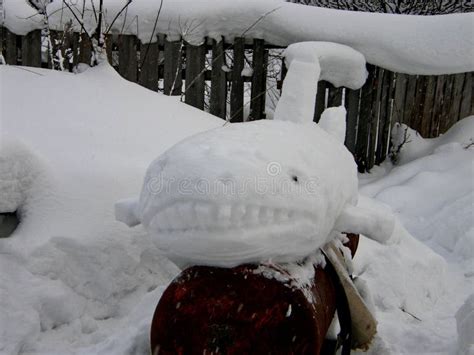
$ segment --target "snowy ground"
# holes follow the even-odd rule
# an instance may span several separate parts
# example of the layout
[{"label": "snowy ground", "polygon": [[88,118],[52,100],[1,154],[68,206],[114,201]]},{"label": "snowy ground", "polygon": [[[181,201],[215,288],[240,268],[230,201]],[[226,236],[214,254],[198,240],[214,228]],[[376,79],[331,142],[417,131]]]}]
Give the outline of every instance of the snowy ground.
[{"label": "snowy ground", "polygon": [[[0,206],[5,211],[20,207],[22,222],[11,238],[0,240],[0,354],[147,354],[149,323],[162,291],[178,270],[158,254],[141,227],[129,229],[113,219],[113,204],[120,198],[138,194],[146,168],[155,157],[179,140],[194,133],[222,125],[223,121],[166,97],[125,81],[109,67],[94,68],[78,75],[0,66],[1,95]],[[455,314],[474,289],[473,256],[474,252],[473,203],[473,148],[468,148],[474,134],[472,117],[443,138],[429,141],[412,138],[400,157],[400,165],[396,167],[386,163],[369,174],[360,176],[361,193],[389,205],[406,228],[397,225],[399,244],[381,245],[364,237],[354,262],[355,272],[370,290],[379,325],[379,333],[372,349],[372,354],[455,354],[458,348]],[[15,153],[25,158],[15,160]]]}]

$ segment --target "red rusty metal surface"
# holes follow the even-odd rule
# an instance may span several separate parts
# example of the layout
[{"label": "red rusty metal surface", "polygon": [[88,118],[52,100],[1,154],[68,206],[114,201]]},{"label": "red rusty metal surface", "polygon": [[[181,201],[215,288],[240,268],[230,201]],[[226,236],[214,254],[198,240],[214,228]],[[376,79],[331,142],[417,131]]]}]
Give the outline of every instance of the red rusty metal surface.
[{"label": "red rusty metal surface", "polygon": [[[250,353],[259,354],[319,354],[326,334],[335,312],[335,286],[328,273],[323,268],[316,268],[314,285],[310,291],[314,302],[310,302],[302,290],[255,272],[257,265],[243,265],[235,268],[221,268],[197,266],[186,269],[172,282],[163,294],[155,311],[151,329],[151,344],[152,354],[201,354],[205,353],[240,354]],[[358,244],[353,242],[350,246],[353,253]]]}]

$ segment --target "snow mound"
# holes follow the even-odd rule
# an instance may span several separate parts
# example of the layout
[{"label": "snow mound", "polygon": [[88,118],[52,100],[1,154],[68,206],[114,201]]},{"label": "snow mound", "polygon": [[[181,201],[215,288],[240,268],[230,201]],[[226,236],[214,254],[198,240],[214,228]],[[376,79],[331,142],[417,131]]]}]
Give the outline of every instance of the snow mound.
[{"label": "snow mound", "polygon": [[[421,157],[432,154],[436,149],[445,149],[443,150],[453,149],[458,144],[466,148],[474,145],[474,116],[469,116],[455,123],[446,133],[435,138],[424,138],[416,131],[412,129],[405,124],[396,123],[392,129],[391,138],[393,146],[392,150],[397,152],[396,160],[400,164],[404,164]],[[452,145],[449,143],[455,143]]]},{"label": "snow mound", "polygon": [[23,210],[27,201],[34,193],[33,191],[39,184],[44,183],[45,168],[34,154],[23,144],[10,138],[0,137],[1,144],[0,145],[0,213],[14,212]]},{"label": "snow mound", "polygon": [[458,335],[458,351],[460,355],[469,355],[474,354],[474,340],[472,335],[474,334],[474,294],[471,294],[466,301],[461,307],[456,314],[457,327]]}]

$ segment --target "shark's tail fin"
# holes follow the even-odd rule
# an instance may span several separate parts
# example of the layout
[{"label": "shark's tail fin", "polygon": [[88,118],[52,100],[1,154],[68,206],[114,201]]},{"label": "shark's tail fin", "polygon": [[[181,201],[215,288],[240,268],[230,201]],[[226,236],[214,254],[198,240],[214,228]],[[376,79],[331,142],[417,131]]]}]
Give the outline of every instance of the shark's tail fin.
[{"label": "shark's tail fin", "polygon": [[115,203],[115,216],[116,220],[124,223],[130,227],[135,226],[141,223],[138,214],[138,198],[130,198],[126,199],[120,200]]}]

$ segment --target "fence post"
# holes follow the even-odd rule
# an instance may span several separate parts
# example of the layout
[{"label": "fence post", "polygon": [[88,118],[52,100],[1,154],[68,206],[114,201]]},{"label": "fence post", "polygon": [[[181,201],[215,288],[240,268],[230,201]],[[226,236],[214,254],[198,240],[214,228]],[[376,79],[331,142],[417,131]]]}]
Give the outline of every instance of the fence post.
[{"label": "fence post", "polygon": [[452,97],[454,82],[454,75],[447,75],[446,80],[443,97],[444,97],[441,113],[440,119],[439,130],[439,134],[445,133],[449,127],[449,114],[452,103]]},{"label": "fence post", "polygon": [[465,73],[464,88],[463,86],[462,99],[460,109],[459,119],[462,119],[474,113],[473,87],[472,72],[468,72],[470,73]]},{"label": "fence post", "polygon": [[204,100],[205,80],[204,76],[206,47],[206,43],[199,46],[193,46],[189,44],[186,44],[186,67],[185,90],[185,103],[202,110],[204,109]]},{"label": "fence post", "polygon": [[164,46],[164,94],[174,96],[181,95],[182,81],[182,57],[181,50],[183,45],[182,40],[170,42],[165,37]]},{"label": "fence post", "polygon": [[446,81],[446,75],[441,75],[436,78],[436,83],[435,98],[436,98],[433,104],[433,112],[431,117],[430,128],[430,136],[434,137],[438,135],[440,127],[440,122],[444,98],[444,89]]},{"label": "fence post", "polygon": [[341,87],[337,88],[332,85],[333,84],[328,83],[329,90],[328,91],[328,102],[327,107],[337,107],[342,105],[342,94],[343,88]]},{"label": "fence post", "polygon": [[355,153],[356,139],[357,124],[359,109],[359,103],[361,90],[356,90],[346,89],[345,100],[345,105],[347,113],[346,120],[346,131],[345,144],[349,151],[353,154]]},{"label": "fence post", "polygon": [[266,93],[265,72],[267,69],[265,65],[265,53],[264,40],[260,39],[254,39],[253,44],[253,69],[251,93],[250,111],[249,120],[256,120],[264,118],[264,113],[265,109],[264,104],[264,97]]},{"label": "fence post", "polygon": [[396,77],[394,93],[393,109],[392,120],[393,123],[397,122],[400,123],[404,122],[404,107],[406,94],[407,76],[406,74],[396,73]]},{"label": "fence post", "polygon": [[314,117],[313,121],[317,123],[320,119],[321,115],[325,108],[325,104],[326,90],[328,83],[324,81],[320,81],[314,85],[318,85],[316,98],[315,103]]},{"label": "fence post", "polygon": [[425,99],[427,86],[427,76],[418,75],[417,80],[415,97],[412,116],[411,127],[420,133],[424,137],[426,137],[427,132],[423,132],[422,124],[424,107],[423,107]]},{"label": "fence post", "polygon": [[407,75],[407,83],[405,96],[404,113],[403,123],[404,123],[411,127],[412,126],[414,110],[415,106],[415,101],[417,81],[417,75]]},{"label": "fence post", "polygon": [[245,38],[235,38],[234,43],[233,57],[232,80],[231,96],[230,107],[230,122],[243,122],[243,100],[244,82],[241,73],[244,68],[245,46]]},{"label": "fence post", "polygon": [[465,79],[465,75],[466,74],[463,73],[454,75],[454,83],[452,97],[452,103],[450,109],[447,125],[447,128],[449,128],[455,123],[459,120],[461,102],[462,98],[463,88]]},{"label": "fence post", "polygon": [[7,64],[13,65],[17,65],[18,56],[17,39],[17,35],[11,32],[5,27],[1,27],[2,33],[2,40],[4,47],[2,47],[2,53]]},{"label": "fence post", "polygon": [[120,35],[118,42],[119,44],[119,72],[121,76],[128,80],[133,82],[137,82],[138,65],[137,60],[137,48],[138,40],[136,36],[132,35]]},{"label": "fence post", "polygon": [[379,110],[378,115],[378,133],[376,155],[376,164],[380,164],[386,157],[387,152],[389,144],[389,136],[391,121],[391,114],[390,103],[392,95],[393,79],[393,73],[383,68],[383,78],[379,78],[379,80],[382,80],[382,90],[380,100]]},{"label": "fence post", "polygon": [[224,37],[218,42],[213,39],[212,50],[212,61],[211,84],[210,109],[210,113],[221,118],[226,119],[226,103],[227,87],[226,72],[222,69],[226,62],[225,60]]},{"label": "fence post", "polygon": [[423,109],[421,122],[420,126],[425,138],[430,137],[432,133],[430,125],[433,118],[434,102],[435,98],[436,82],[436,76],[428,76],[427,78],[425,98],[423,105]]},{"label": "fence post", "polygon": [[153,43],[148,43],[146,44],[140,43],[140,65],[139,80],[139,84],[151,90],[156,91],[158,90],[158,79],[159,81],[158,72],[159,42],[155,42]]},{"label": "fence post", "polygon": [[22,38],[22,65],[26,66],[37,67],[41,67],[41,30],[35,30],[30,32]]},{"label": "fence post", "polygon": [[357,138],[355,153],[355,159],[358,166],[359,172],[363,173],[369,170],[368,159],[368,143],[371,123],[372,107],[374,92],[374,86],[376,83],[375,77],[376,71],[376,67],[369,64],[367,65],[368,75],[367,80],[361,90],[361,100],[359,118]]}]

